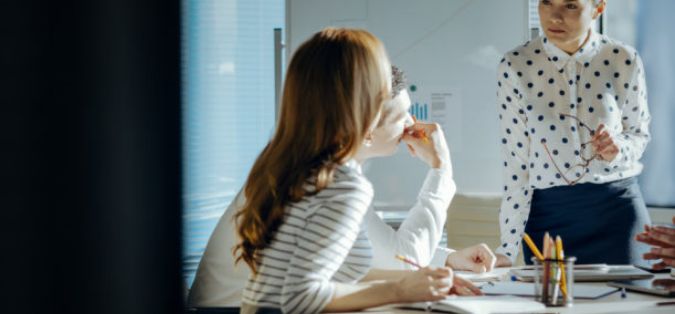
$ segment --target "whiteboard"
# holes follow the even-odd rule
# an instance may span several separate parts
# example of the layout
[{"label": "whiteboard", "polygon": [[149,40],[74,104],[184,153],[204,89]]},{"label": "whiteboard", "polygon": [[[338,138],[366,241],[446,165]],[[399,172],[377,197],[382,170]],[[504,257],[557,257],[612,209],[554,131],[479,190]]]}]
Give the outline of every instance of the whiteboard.
[{"label": "whiteboard", "polygon": [[[446,106],[443,126],[450,149],[456,183],[460,193],[480,193],[497,194],[502,192],[502,170],[496,104],[496,68],[503,54],[528,40],[528,0],[287,0],[286,52],[288,56],[305,40],[317,31],[327,26],[364,28],[379,37],[385,45],[392,62],[406,72],[409,84],[414,90],[409,90],[413,104],[432,106],[431,102],[442,100]],[[409,155],[402,145],[394,156],[371,160],[364,167],[364,171],[373,184],[375,191],[374,206],[380,210],[400,210],[409,208],[414,202],[428,169],[425,164]],[[429,116],[431,111],[419,111]]]}]

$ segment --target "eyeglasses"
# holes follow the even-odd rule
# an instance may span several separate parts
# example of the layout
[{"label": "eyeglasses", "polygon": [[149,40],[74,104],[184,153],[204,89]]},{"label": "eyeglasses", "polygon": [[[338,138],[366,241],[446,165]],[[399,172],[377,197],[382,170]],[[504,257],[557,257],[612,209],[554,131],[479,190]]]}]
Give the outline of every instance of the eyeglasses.
[{"label": "eyeglasses", "polygon": [[[590,158],[586,158],[584,153],[591,141],[580,144],[581,150],[578,155],[582,158],[582,162],[573,166],[567,167],[567,171],[563,172],[557,164],[544,140],[540,143],[542,144],[553,165],[563,180],[569,185],[576,185],[589,171],[589,167],[592,161],[598,158],[598,154],[594,153]],[[592,138],[595,134],[595,130],[590,127],[576,116],[560,113],[560,118],[564,119],[565,117],[573,119],[577,121],[580,127],[586,129]],[[567,174],[568,174],[575,169],[581,169],[581,174],[577,173],[577,178],[573,180],[568,179]]]}]

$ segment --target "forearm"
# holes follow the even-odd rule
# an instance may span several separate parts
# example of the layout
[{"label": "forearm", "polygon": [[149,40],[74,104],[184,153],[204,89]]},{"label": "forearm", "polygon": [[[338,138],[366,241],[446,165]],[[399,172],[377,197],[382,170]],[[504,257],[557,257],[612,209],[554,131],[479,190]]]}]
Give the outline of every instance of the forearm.
[{"label": "forearm", "polygon": [[381,281],[377,282],[373,282],[353,284],[348,284],[336,283],[334,294],[331,300],[323,310],[323,312],[335,312],[356,311],[368,308],[380,306],[387,304],[395,303],[398,300],[396,295],[398,287],[395,281]]},{"label": "forearm", "polygon": [[383,269],[371,269],[359,282],[365,282],[383,280],[396,280],[400,279],[407,274],[411,273],[411,270],[405,270]]},{"label": "forearm", "polygon": [[403,247],[410,246],[414,250],[416,254],[405,253],[417,260],[421,265],[425,266],[429,264],[435,254],[439,243],[442,237],[443,231],[447,216],[447,211],[451,201],[456,191],[456,187],[451,175],[450,171],[431,169],[421,189],[416,203],[410,211],[408,216],[398,229],[397,236]]}]

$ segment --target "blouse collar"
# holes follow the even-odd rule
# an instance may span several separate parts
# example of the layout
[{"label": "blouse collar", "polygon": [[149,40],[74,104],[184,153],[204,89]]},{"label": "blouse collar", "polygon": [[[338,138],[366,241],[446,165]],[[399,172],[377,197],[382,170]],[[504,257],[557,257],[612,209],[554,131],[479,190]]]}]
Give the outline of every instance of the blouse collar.
[{"label": "blouse collar", "polygon": [[587,42],[574,54],[570,55],[555,45],[545,36],[542,37],[542,43],[550,61],[561,71],[570,60],[574,60],[582,65],[585,64],[590,63],[591,59],[596,55],[599,50],[602,39],[599,34],[591,29],[590,32],[590,36]]}]

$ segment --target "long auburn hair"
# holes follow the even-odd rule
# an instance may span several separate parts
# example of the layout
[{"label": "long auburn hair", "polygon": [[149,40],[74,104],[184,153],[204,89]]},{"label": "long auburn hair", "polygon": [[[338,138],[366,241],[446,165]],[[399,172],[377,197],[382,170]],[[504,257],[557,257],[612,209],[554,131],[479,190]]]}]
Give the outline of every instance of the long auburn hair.
[{"label": "long auburn hair", "polygon": [[366,135],[376,124],[383,104],[390,96],[391,76],[388,58],[382,44],[375,36],[364,30],[336,28],[326,28],[316,34],[298,48],[289,65],[285,81],[278,125],[272,138],[256,160],[248,176],[244,190],[246,202],[234,217],[240,242],[233,249],[237,263],[243,259],[255,274],[260,261],[258,253],[269,245],[284,218],[286,204],[301,200],[304,196],[317,193],[328,186],[332,181],[335,168],[353,157],[363,142]]}]

